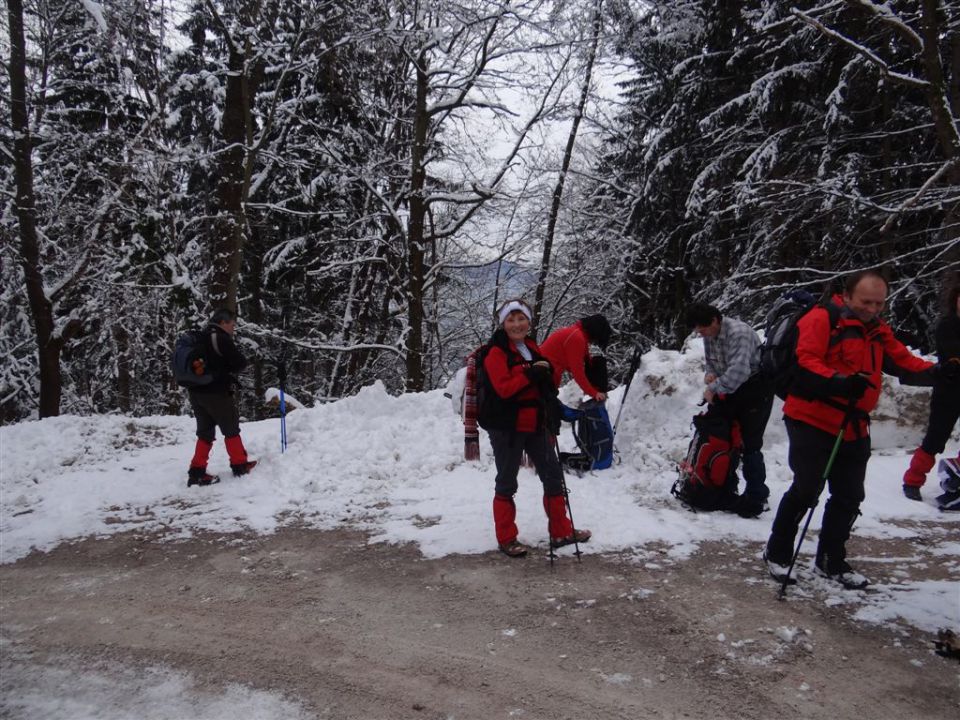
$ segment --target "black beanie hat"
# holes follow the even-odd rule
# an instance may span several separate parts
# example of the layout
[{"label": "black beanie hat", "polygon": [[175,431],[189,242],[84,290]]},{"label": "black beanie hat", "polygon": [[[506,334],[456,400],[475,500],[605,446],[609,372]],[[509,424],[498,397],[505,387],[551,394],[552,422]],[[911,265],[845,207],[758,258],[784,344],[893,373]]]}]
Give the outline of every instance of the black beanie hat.
[{"label": "black beanie hat", "polygon": [[603,315],[595,314],[581,319],[581,324],[589,339],[591,341],[603,349],[606,349],[611,337],[612,331],[610,324]]}]

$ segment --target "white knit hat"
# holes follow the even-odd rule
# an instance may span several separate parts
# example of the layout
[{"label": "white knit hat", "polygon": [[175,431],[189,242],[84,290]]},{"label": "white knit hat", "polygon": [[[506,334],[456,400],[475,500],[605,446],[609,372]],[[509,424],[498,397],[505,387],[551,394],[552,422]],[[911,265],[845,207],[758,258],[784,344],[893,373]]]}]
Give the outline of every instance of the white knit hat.
[{"label": "white knit hat", "polygon": [[511,312],[519,310],[526,316],[528,320],[532,322],[532,313],[529,307],[524,302],[517,300],[511,300],[501,307],[498,314],[499,323],[502,325],[506,318]]}]

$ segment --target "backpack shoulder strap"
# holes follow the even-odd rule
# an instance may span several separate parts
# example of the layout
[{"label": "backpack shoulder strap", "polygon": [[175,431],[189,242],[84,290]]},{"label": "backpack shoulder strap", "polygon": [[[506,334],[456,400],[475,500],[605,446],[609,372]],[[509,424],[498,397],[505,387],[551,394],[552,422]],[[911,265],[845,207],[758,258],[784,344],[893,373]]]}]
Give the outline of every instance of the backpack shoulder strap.
[{"label": "backpack shoulder strap", "polygon": [[222,353],[219,348],[217,334],[216,329],[212,329],[210,335],[211,345],[216,354],[222,356]]},{"label": "backpack shoulder strap", "polygon": [[828,343],[831,347],[844,339],[844,331],[840,328],[841,314],[841,308],[837,307],[833,302],[828,301],[819,304],[815,307],[822,307],[827,311],[830,331],[830,335]]},{"label": "backpack shoulder strap", "polygon": [[824,307],[827,311],[831,329],[835,329],[837,326],[841,318],[841,308],[837,307],[833,302],[822,303],[820,307]]}]

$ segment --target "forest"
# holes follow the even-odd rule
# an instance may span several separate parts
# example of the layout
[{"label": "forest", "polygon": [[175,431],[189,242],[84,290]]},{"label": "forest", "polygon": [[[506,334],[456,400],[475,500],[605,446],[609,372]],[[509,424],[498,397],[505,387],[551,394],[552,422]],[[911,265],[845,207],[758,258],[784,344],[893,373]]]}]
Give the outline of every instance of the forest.
[{"label": "forest", "polygon": [[244,377],[243,413],[252,419],[269,413],[260,400],[283,364],[290,392],[312,405],[342,398],[379,379],[392,394],[440,387],[493,328],[493,310],[504,300],[521,294],[534,305],[537,337],[582,316],[602,311],[618,331],[607,355],[618,379],[639,347],[681,348],[687,334],[683,306],[700,299],[759,326],[777,295],[799,285],[826,291],[849,271],[880,267],[891,282],[886,317],[902,341],[930,353],[944,276],[960,266],[960,0],[353,0],[8,0],[2,54],[0,146],[0,403],[4,422],[71,413],[169,414],[183,412],[186,399],[173,380],[168,361],[175,338],[222,306],[240,313],[238,337],[253,366]]}]

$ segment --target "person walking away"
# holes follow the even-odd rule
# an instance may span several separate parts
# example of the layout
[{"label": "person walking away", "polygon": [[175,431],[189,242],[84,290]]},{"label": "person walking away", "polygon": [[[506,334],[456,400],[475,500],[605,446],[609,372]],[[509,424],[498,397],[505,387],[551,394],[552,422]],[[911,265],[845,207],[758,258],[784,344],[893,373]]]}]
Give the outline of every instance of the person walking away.
[{"label": "person walking away", "polygon": [[555,450],[549,440],[546,424],[546,402],[556,397],[556,387],[552,381],[552,368],[534,341],[528,337],[532,316],[529,306],[523,300],[510,300],[500,308],[497,316],[500,326],[494,333],[482,360],[483,373],[490,387],[477,389],[484,394],[478,413],[479,424],[488,432],[495,459],[496,473],[493,512],[498,549],[510,557],[523,557],[530,549],[519,542],[514,496],[518,488],[518,473],[524,451],[532,461],[543,487],[543,505],[547,516],[550,545],[555,548],[588,541],[592,532],[574,528],[567,512],[562,472]]},{"label": "person walking away", "polygon": [[[913,453],[909,467],[903,477],[903,493],[908,499],[922,501],[920,489],[925,483],[927,474],[934,466],[937,455],[943,452],[960,416],[960,273],[954,273],[947,285],[945,296],[945,313],[935,328],[936,351],[939,367],[930,401],[929,418],[925,435],[920,445]],[[960,462],[960,453],[956,459]]]},{"label": "person walking away", "polygon": [[843,292],[829,300],[835,306],[837,319],[833,325],[827,307],[815,307],[798,321],[797,374],[783,407],[789,443],[788,460],[794,478],[779,505],[763,556],[773,577],[785,577],[793,559],[794,541],[800,522],[807,510],[815,506],[823,489],[823,476],[838,436],[843,435],[826,480],[830,495],[825,506],[815,561],[817,571],[850,589],[865,587],[870,582],[846,561],[846,544],[864,496],[864,479],[870,454],[869,417],[881,393],[881,371],[897,375],[903,384],[928,385],[932,382],[932,364],[916,356],[897,340],[889,326],[880,318],[888,293],[887,281],[877,271],[856,272],[846,280]]},{"label": "person walking away", "polygon": [[751,326],[739,319],[723,316],[715,306],[703,303],[692,303],[686,310],[687,326],[703,337],[705,353],[704,400],[708,403],[707,414],[721,414],[731,425],[735,422],[739,424],[743,443],[742,466],[745,488],[740,497],[736,497],[736,463],[731,464],[730,509],[743,517],[754,518],[764,511],[769,494],[762,450],[764,433],[770,416],[773,400],[773,387],[760,371],[760,339]]},{"label": "person walking away", "polygon": [[249,459],[240,436],[239,415],[235,402],[234,390],[237,383],[236,376],[246,367],[247,361],[233,340],[236,327],[236,315],[226,307],[215,311],[204,331],[206,369],[215,377],[209,384],[188,389],[189,400],[195,416],[197,441],[188,472],[188,487],[194,485],[209,485],[219,479],[207,473],[208,458],[216,436],[216,428],[220,427],[229,458],[230,466],[234,476],[241,476],[250,472],[258,462]]},{"label": "person walking away", "polygon": [[588,344],[592,343],[605,350],[609,342],[612,330],[604,315],[596,314],[577,320],[574,324],[556,330],[545,339],[541,347],[544,357],[552,364],[554,384],[559,386],[564,372],[569,372],[584,394],[599,402],[604,402],[607,396],[606,380],[596,377],[604,373],[597,372],[600,358],[591,357]]}]

